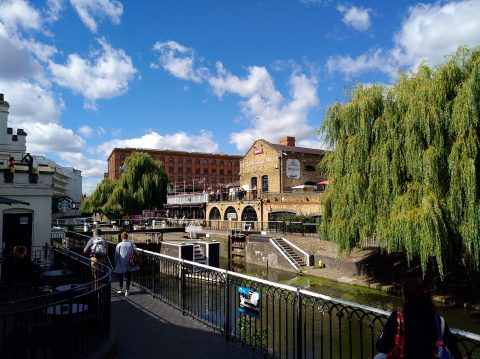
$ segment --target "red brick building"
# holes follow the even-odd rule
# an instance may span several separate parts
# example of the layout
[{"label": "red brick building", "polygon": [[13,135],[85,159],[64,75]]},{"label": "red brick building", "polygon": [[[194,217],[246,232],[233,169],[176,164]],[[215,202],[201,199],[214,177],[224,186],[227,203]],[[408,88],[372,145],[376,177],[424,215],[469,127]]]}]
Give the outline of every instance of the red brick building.
[{"label": "red brick building", "polygon": [[229,155],[221,153],[206,153],[179,151],[132,148],[114,148],[108,159],[108,170],[107,177],[115,181],[120,176],[125,159],[133,152],[145,152],[155,160],[160,161],[164,166],[165,172],[173,183],[179,184],[186,183],[188,186],[193,184],[193,180],[195,180],[194,186],[212,185],[233,183],[239,180],[239,165],[240,159],[244,156],[236,155]]}]

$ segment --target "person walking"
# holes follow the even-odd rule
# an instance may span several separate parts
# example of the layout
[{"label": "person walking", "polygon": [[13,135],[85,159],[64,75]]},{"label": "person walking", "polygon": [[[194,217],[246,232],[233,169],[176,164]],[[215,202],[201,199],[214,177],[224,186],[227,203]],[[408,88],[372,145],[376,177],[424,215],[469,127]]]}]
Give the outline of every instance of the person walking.
[{"label": "person walking", "polygon": [[129,295],[130,284],[131,282],[132,272],[140,269],[138,265],[130,265],[130,259],[132,255],[132,252],[136,250],[136,246],[132,242],[128,241],[128,234],[125,230],[121,235],[122,242],[118,243],[116,247],[114,260],[115,264],[114,273],[118,274],[119,284],[119,289],[116,294],[123,294],[123,289],[124,277],[126,278],[125,297]]},{"label": "person walking", "polygon": [[[377,349],[380,353],[376,355],[374,359],[380,359],[387,358],[387,354],[393,351],[400,351],[404,359],[433,359],[437,340],[442,335],[441,331],[443,328],[443,341],[454,359],[460,359],[462,356],[457,346],[456,339],[449,329],[448,325],[443,318],[436,314],[436,310],[431,298],[430,292],[421,280],[415,279],[411,279],[403,282],[403,311],[396,311],[392,312],[376,344]],[[395,336],[399,334],[401,343],[403,338],[403,345],[395,346]],[[400,333],[397,332],[400,327]]]},{"label": "person walking", "polygon": [[104,270],[104,265],[106,264],[108,252],[108,245],[106,241],[101,237],[101,228],[97,228],[93,230],[93,235],[89,240],[84,248],[83,252],[90,255],[90,259],[93,277],[96,283],[94,287],[99,288],[99,283],[97,282],[99,278],[99,273],[102,273]]}]

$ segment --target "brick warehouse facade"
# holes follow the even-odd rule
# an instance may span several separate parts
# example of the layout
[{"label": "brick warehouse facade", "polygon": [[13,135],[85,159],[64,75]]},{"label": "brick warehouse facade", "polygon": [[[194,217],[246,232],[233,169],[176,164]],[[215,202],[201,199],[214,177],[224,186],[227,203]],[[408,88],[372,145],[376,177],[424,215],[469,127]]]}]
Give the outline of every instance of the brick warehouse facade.
[{"label": "brick warehouse facade", "polygon": [[[245,199],[236,201],[208,202],[206,210],[206,220],[226,220],[230,218],[237,221],[273,221],[283,214],[321,216],[321,201],[322,193],[314,191],[314,185],[326,179],[319,167],[319,165],[325,154],[324,150],[299,147],[295,147],[295,137],[285,137],[280,140],[280,144],[273,144],[264,140],[257,140],[248,151],[240,162],[240,179],[239,184],[247,193]],[[252,189],[254,184],[257,188],[254,196]]]},{"label": "brick warehouse facade", "polygon": [[238,155],[229,155],[221,153],[204,153],[180,151],[163,150],[130,148],[114,148],[108,159],[108,170],[107,177],[112,180],[117,180],[120,176],[122,167],[126,158],[133,152],[145,152],[155,160],[159,161],[164,164],[165,171],[172,183],[184,183],[191,184],[195,180],[195,186],[202,184],[232,183],[239,180],[239,162],[242,156]]}]

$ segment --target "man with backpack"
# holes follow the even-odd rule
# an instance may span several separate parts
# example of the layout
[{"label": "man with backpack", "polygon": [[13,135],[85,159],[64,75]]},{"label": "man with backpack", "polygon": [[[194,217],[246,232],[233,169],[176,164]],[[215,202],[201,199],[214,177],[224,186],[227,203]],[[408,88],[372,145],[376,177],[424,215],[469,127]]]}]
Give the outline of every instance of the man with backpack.
[{"label": "man with backpack", "polygon": [[93,236],[89,240],[86,245],[83,251],[85,254],[89,254],[91,263],[93,277],[96,282],[99,277],[99,273],[103,272],[103,265],[105,265],[107,260],[108,248],[108,244],[104,239],[100,237],[101,231],[99,228],[93,230]]}]

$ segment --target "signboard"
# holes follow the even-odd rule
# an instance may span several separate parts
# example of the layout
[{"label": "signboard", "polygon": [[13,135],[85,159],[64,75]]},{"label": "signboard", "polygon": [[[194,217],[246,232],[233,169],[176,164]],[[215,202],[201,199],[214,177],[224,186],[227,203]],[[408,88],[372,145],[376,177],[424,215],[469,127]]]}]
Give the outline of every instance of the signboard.
[{"label": "signboard", "polygon": [[20,223],[21,225],[28,224],[28,217],[20,217]]},{"label": "signboard", "polygon": [[255,155],[260,154],[264,153],[263,152],[263,148],[261,147],[257,148],[255,148],[254,153]]},{"label": "signboard", "polygon": [[240,303],[238,308],[238,312],[248,315],[255,318],[259,318],[261,301],[260,300],[261,295],[260,292],[254,291],[247,288],[239,286],[238,291],[240,298]]},{"label": "signboard", "polygon": [[230,220],[236,220],[237,218],[237,214],[235,213],[227,213],[227,219]]},{"label": "signboard", "polygon": [[286,164],[286,177],[290,179],[299,179],[300,177],[300,161],[296,159],[287,159]]},{"label": "signboard", "polygon": [[67,197],[62,197],[57,200],[57,207],[60,212],[65,213],[71,209],[72,207],[72,202],[71,198]]}]

